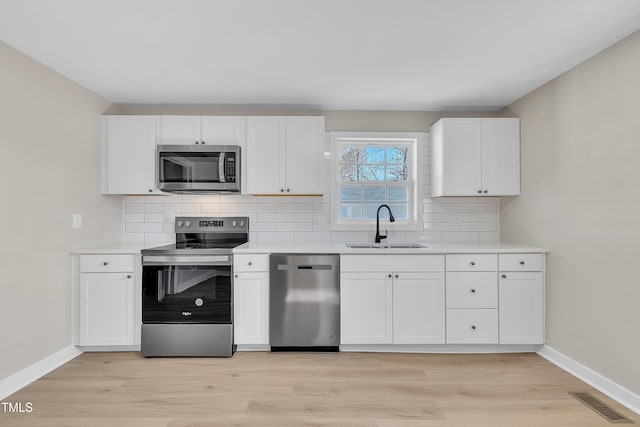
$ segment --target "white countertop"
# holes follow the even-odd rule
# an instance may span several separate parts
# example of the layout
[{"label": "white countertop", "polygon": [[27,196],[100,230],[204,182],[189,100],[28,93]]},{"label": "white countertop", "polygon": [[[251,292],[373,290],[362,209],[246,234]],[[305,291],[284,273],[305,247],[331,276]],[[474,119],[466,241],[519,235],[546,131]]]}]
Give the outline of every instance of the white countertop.
[{"label": "white countertop", "polygon": [[327,253],[350,254],[431,254],[454,253],[548,253],[548,248],[505,242],[483,243],[424,243],[427,248],[400,248],[396,249],[386,248],[349,248],[343,243],[317,242],[292,243],[288,242],[249,242],[234,248],[233,253],[284,253],[288,252],[303,253]]}]

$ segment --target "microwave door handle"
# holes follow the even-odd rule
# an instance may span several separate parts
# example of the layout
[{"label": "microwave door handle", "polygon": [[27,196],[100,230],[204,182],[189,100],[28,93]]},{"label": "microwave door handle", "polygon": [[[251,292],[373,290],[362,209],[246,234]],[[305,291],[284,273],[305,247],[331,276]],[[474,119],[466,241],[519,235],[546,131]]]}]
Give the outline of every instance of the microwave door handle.
[{"label": "microwave door handle", "polygon": [[225,165],[226,153],[224,152],[220,152],[220,154],[218,164],[219,181],[222,183],[226,182],[225,178]]}]

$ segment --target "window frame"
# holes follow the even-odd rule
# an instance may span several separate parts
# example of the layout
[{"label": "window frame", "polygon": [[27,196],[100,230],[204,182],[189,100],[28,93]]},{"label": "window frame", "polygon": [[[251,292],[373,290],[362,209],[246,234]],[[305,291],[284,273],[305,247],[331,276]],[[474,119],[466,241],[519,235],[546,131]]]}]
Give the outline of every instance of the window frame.
[{"label": "window frame", "polygon": [[[396,146],[400,144],[409,146],[409,164],[407,165],[409,173],[408,220],[397,220],[389,228],[394,230],[411,231],[420,230],[422,225],[422,219],[419,215],[418,207],[421,206],[423,158],[423,150],[425,138],[425,134],[421,132],[381,132],[333,131],[331,135],[331,167],[330,171],[331,187],[331,229],[337,231],[351,230],[356,231],[371,230],[375,227],[376,219],[358,219],[350,220],[340,219],[340,200],[339,159],[340,147],[344,145],[381,146]],[[393,185],[392,182],[386,181],[384,185]]]}]

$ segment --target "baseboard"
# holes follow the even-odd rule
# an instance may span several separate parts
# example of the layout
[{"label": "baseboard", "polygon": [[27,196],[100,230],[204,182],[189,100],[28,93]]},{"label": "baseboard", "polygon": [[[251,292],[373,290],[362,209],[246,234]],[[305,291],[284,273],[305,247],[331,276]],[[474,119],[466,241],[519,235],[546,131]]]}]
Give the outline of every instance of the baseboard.
[{"label": "baseboard", "polygon": [[0,400],[4,399],[62,365],[73,359],[84,352],[77,347],[71,345],[39,361],[16,373],[7,378],[0,381]]},{"label": "baseboard", "polygon": [[538,352],[538,354],[601,392],[638,414],[640,414],[640,396],[625,388],[587,367],[546,345],[544,345]]}]

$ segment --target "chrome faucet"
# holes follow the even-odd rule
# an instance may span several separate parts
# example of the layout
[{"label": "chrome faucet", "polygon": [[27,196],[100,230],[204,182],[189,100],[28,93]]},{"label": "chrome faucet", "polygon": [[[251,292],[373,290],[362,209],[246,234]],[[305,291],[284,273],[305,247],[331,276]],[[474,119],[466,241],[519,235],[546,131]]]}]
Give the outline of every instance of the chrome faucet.
[{"label": "chrome faucet", "polygon": [[379,213],[382,207],[386,208],[389,212],[389,218],[390,222],[394,222],[395,220],[390,207],[386,204],[383,204],[378,207],[376,217],[376,228],[375,243],[380,243],[382,239],[386,239],[388,235],[380,235],[379,228]]}]

